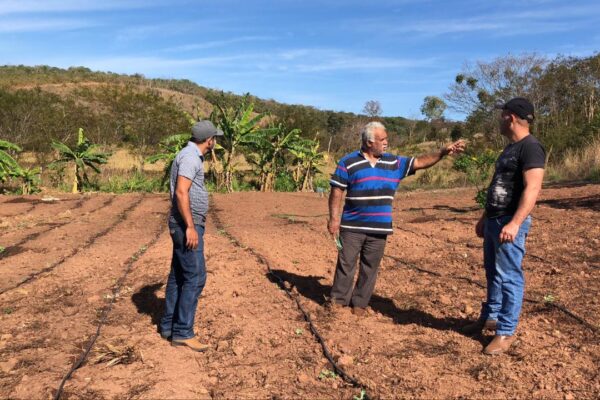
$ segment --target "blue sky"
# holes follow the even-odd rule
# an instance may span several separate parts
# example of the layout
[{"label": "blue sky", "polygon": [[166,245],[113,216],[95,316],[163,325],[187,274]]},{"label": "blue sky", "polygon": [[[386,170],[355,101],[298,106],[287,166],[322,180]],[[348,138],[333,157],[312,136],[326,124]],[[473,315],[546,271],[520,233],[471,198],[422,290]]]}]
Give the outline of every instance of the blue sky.
[{"label": "blue sky", "polygon": [[[187,78],[203,86],[239,93],[249,92],[262,98],[341,111],[360,112],[367,100],[378,100],[387,116],[420,117],[419,109],[425,96],[444,94],[464,63],[527,52],[553,57],[557,55],[587,56],[600,51],[600,0],[519,0],[475,1],[391,0],[371,1],[339,0],[206,1],[162,0],[0,0],[0,64],[48,65],[61,67],[84,66],[98,70],[166,78]],[[449,114],[451,118],[461,119],[459,114]]]}]

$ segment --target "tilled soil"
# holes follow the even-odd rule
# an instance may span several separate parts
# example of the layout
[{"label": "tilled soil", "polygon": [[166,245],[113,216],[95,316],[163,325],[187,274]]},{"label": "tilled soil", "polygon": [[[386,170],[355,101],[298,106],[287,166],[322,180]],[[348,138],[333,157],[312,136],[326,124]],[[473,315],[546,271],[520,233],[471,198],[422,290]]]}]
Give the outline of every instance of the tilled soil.
[{"label": "tilled soil", "polygon": [[[434,398],[479,397],[597,398],[600,394],[599,292],[600,264],[599,238],[600,185],[581,184],[545,188],[534,212],[526,259],[527,298],[518,332],[519,341],[505,356],[487,357],[480,352],[490,339],[490,333],[472,337],[461,334],[458,328],[475,317],[484,298],[481,242],[473,233],[479,213],[472,200],[472,189],[398,193],[395,203],[395,232],[389,239],[369,313],[359,318],[346,309],[334,314],[323,306],[329,294],[337,251],[326,230],[327,200],[314,194],[246,193],[213,196],[205,238],[208,280],[198,306],[197,333],[212,349],[197,354],[161,339],[156,330],[163,307],[165,283],[171,256],[171,242],[164,222],[169,203],[165,195],[77,196],[52,203],[42,203],[38,197],[0,197],[0,276],[0,396],[6,398],[48,398],[55,394],[60,382],[95,337],[99,323],[104,322],[87,358],[65,383],[62,398],[352,398],[362,391],[337,376],[295,302],[296,298],[306,311],[340,367],[363,385],[369,398]],[[590,328],[551,304],[562,306],[589,324]],[[266,270],[285,280],[290,297]]]}]

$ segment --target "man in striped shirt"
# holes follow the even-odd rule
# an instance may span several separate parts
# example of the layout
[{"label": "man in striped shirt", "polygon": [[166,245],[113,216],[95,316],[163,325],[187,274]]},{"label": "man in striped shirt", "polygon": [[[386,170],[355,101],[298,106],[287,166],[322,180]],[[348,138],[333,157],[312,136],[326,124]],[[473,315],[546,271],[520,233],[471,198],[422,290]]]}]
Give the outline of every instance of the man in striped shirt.
[{"label": "man in striped shirt", "polygon": [[[464,141],[460,140],[442,148],[437,152],[416,157],[404,157],[385,153],[388,143],[387,133],[384,125],[378,122],[370,122],[361,131],[361,150],[343,156],[330,180],[329,212],[328,231],[340,241],[337,265],[332,288],[330,305],[334,309],[345,306],[352,306],[353,313],[360,315],[365,312],[374,289],[379,265],[384,252],[387,235],[393,233],[392,224],[392,204],[397,187],[402,179],[420,169],[429,168],[441,160],[444,156],[462,152],[465,145]],[[356,263],[360,255],[360,271],[356,286],[352,288],[356,269]],[[347,191],[340,222],[340,211],[344,191]]]}]

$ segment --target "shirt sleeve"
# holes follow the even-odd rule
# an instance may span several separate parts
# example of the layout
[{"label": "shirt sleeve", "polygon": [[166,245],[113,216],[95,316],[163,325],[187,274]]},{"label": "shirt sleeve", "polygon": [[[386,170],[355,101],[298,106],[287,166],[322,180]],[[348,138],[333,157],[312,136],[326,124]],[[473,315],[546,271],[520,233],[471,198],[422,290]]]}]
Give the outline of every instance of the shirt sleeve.
[{"label": "shirt sleeve", "polygon": [[332,175],[330,181],[330,185],[333,187],[337,187],[343,190],[347,189],[349,177],[346,167],[341,161],[337,166],[335,171]]},{"label": "shirt sleeve", "polygon": [[524,144],[523,151],[522,150],[521,157],[523,171],[535,168],[545,168],[545,163],[546,155],[545,150],[541,144],[541,143],[535,141]]},{"label": "shirt sleeve", "polygon": [[182,176],[190,180],[194,180],[198,173],[202,171],[203,167],[202,163],[200,159],[196,160],[189,157],[185,157],[181,159],[180,164],[178,170],[178,176]]},{"label": "shirt sleeve", "polygon": [[398,170],[400,178],[401,179],[402,179],[408,176],[415,174],[415,171],[413,166],[414,162],[414,157],[409,157],[399,156],[397,157],[398,163],[397,162],[398,168]]}]

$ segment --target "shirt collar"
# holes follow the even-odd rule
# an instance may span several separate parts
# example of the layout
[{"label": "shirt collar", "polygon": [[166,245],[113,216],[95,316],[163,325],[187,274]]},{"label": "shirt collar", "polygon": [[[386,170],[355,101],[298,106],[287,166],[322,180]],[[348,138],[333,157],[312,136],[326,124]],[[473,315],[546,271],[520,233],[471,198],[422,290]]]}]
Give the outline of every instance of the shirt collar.
[{"label": "shirt collar", "polygon": [[200,158],[200,159],[204,161],[204,157],[203,155],[196,144],[194,142],[190,141],[189,140],[186,147],[193,147],[193,148],[197,154]]}]

